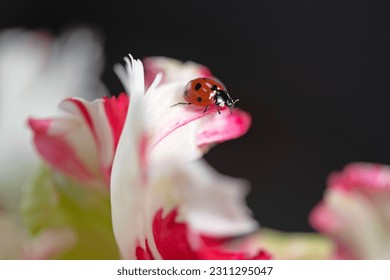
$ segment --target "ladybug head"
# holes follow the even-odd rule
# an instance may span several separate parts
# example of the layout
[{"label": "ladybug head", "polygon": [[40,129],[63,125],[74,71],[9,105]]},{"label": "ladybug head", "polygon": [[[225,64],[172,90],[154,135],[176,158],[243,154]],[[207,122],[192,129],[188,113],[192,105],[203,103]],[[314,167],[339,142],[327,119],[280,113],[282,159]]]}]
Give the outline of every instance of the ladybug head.
[{"label": "ladybug head", "polygon": [[235,108],[235,103],[239,101],[239,99],[237,99],[233,101],[233,99],[229,98],[229,99],[225,101],[227,102],[225,102],[227,107],[231,108]]},{"label": "ladybug head", "polygon": [[215,101],[216,105],[221,106],[226,105],[230,110],[234,108],[235,108],[235,103],[239,101],[239,99],[238,99],[234,101],[233,100],[230,96],[227,91],[222,90],[218,89],[215,95]]}]

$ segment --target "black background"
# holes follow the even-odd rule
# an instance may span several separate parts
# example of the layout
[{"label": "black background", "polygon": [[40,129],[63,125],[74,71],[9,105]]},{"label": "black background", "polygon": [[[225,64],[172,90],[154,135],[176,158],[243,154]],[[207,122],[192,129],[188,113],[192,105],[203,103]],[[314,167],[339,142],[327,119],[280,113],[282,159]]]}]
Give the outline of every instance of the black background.
[{"label": "black background", "polygon": [[162,55],[184,60],[192,60],[206,65],[224,82],[232,96],[240,99],[239,106],[253,115],[253,125],[246,137],[216,146],[206,157],[213,166],[225,174],[247,178],[253,185],[248,201],[257,219],[264,225],[288,231],[310,231],[306,216],[322,196],[328,174],[350,162],[359,161],[390,163],[390,81],[389,77],[390,57],[390,1],[243,1],[129,1],[96,1],[2,1],[0,11],[0,28],[12,27],[47,28],[55,33],[73,24],[86,24],[100,30],[105,37],[106,66],[103,78],[112,94],[123,90],[112,70],[112,65],[122,61],[122,57],[130,52],[138,58],[154,55]]}]

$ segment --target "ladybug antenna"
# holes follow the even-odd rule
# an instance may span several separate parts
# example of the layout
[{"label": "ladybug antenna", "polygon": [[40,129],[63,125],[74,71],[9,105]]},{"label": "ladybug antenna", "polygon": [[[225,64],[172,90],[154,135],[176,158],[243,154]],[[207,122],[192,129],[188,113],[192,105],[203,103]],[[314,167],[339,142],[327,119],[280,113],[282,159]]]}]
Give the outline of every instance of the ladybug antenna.
[{"label": "ladybug antenna", "polygon": [[239,101],[239,99],[235,99],[237,100],[233,101],[232,106],[229,107],[231,113],[231,115],[234,108],[235,110],[235,103]]}]

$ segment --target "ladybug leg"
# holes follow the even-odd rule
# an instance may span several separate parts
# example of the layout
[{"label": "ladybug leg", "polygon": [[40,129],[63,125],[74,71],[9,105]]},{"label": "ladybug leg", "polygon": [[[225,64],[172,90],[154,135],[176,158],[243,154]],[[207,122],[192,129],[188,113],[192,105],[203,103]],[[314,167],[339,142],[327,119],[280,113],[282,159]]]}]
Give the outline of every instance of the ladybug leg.
[{"label": "ladybug leg", "polygon": [[215,103],[216,107],[217,110],[219,114],[221,114],[220,109],[219,111],[218,107],[220,103],[216,101]]},{"label": "ladybug leg", "polygon": [[180,102],[171,106],[172,107],[179,105],[189,105],[193,104],[189,102],[183,103],[184,102]]},{"label": "ladybug leg", "polygon": [[204,114],[207,110],[209,106],[210,105],[207,105],[204,110],[203,113]]}]

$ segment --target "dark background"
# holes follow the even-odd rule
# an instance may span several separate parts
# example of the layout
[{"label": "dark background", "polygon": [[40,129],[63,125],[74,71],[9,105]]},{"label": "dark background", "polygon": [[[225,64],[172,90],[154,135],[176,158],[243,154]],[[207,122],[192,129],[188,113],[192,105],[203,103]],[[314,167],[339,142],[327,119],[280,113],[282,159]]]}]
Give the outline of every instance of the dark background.
[{"label": "dark background", "polygon": [[359,161],[390,163],[390,81],[389,77],[390,57],[390,1],[245,1],[183,1],[47,1],[2,1],[0,11],[0,28],[19,26],[30,28],[47,28],[55,33],[72,24],[86,24],[100,30],[105,36],[106,67],[103,78],[111,92],[116,93],[123,89],[112,71],[112,64],[122,61],[122,57],[130,52],[137,58],[154,55],[162,55],[184,60],[192,60],[206,65],[224,82],[232,96],[240,99],[239,106],[253,115],[253,125],[246,137],[216,146],[206,157],[211,164],[223,173],[249,179],[253,186],[248,201],[257,218],[263,225],[289,231],[310,231],[306,216],[322,196],[328,174],[350,162]]}]

